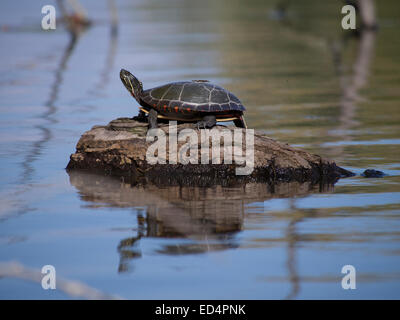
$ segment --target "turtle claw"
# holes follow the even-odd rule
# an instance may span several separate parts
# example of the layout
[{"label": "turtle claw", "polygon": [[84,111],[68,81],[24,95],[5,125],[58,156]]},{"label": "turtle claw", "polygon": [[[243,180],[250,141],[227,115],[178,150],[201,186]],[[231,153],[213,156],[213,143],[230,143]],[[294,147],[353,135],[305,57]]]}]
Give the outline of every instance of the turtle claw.
[{"label": "turtle claw", "polygon": [[198,121],[197,123],[197,127],[200,131],[200,127],[203,127],[203,129],[211,128],[215,126],[216,124],[216,119],[214,115],[210,115],[212,116],[207,116],[203,117],[203,120]]},{"label": "turtle claw", "polygon": [[206,123],[204,121],[201,121],[197,122],[197,128],[198,130],[205,129],[206,129]]}]

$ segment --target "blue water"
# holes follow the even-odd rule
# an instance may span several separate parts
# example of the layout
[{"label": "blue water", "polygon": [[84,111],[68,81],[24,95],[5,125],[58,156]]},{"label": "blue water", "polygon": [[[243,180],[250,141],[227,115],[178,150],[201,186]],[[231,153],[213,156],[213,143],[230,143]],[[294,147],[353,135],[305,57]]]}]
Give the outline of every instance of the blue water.
[{"label": "blue water", "polygon": [[[56,290],[43,290],[39,282],[21,275],[9,275],[11,261],[37,274],[48,263],[56,268],[57,281],[75,281],[114,297],[129,299],[400,299],[400,122],[399,105],[400,43],[397,36],[399,26],[397,1],[377,3],[381,27],[374,38],[341,40],[344,32],[339,29],[340,5],[319,6],[317,1],[307,1],[304,6],[294,4],[288,8],[290,24],[270,18],[275,9],[275,1],[247,3],[220,1],[183,2],[178,0],[116,1],[119,19],[117,37],[111,38],[107,1],[83,2],[94,24],[80,35],[71,48],[71,38],[60,22],[55,31],[41,31],[41,3],[25,0],[17,2],[7,0],[1,2],[0,61],[0,263],[0,299],[65,299],[90,297],[74,295],[60,287]],[[81,134],[96,124],[105,124],[116,118],[136,115],[139,109],[119,80],[120,67],[132,71],[148,88],[175,80],[208,79],[233,91],[247,106],[246,119],[248,124],[276,139],[335,160],[341,166],[356,173],[355,177],[340,180],[333,188],[295,184],[280,184],[272,194],[266,186],[255,184],[242,188],[133,187],[116,179],[88,173],[66,173],[65,168]],[[349,264],[356,268],[356,290],[342,290],[342,267]],[[382,170],[387,176],[377,179],[366,179],[359,175],[367,168]],[[342,50],[341,65],[335,66],[330,49],[337,44]],[[345,88],[353,88],[359,97],[345,100],[346,92]],[[352,83],[360,75],[354,71],[356,66],[364,68],[363,81]],[[372,52],[360,52],[364,40]]]}]

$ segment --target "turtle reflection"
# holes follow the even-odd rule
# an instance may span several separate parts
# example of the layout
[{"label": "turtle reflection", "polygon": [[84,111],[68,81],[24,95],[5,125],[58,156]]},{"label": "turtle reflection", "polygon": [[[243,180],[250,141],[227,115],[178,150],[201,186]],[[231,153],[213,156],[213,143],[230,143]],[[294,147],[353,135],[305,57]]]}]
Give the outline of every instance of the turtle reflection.
[{"label": "turtle reflection", "polygon": [[118,272],[125,272],[131,269],[129,261],[142,256],[139,245],[141,237],[157,237],[183,239],[189,240],[165,245],[156,252],[170,255],[197,254],[212,251],[224,250],[239,247],[239,241],[235,236],[243,227],[246,205],[250,203],[261,202],[271,198],[280,197],[292,197],[296,195],[305,195],[311,192],[329,191],[333,187],[329,185],[322,186],[296,182],[271,185],[259,183],[250,183],[233,186],[224,186],[218,185],[207,187],[183,186],[173,186],[161,187],[150,184],[133,186],[129,183],[122,182],[117,178],[103,176],[74,170],[69,172],[70,181],[79,191],[81,198],[92,206],[130,207],[135,208],[137,220],[137,226],[132,237],[122,239],[117,248],[120,258]]}]

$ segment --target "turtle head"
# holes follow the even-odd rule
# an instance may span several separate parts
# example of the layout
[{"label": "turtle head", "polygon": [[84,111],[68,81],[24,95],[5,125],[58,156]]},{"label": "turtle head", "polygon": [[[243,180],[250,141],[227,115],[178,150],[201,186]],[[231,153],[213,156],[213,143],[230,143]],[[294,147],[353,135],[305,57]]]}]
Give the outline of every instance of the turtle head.
[{"label": "turtle head", "polygon": [[127,70],[121,69],[120,74],[120,78],[122,82],[126,88],[137,101],[140,102],[140,97],[143,91],[143,87],[141,82]]}]

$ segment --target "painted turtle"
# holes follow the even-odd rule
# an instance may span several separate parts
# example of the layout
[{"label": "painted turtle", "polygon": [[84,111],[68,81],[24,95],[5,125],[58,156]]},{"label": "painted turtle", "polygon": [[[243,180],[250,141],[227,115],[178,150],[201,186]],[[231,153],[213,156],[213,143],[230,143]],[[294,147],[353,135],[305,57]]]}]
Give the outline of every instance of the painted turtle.
[{"label": "painted turtle", "polygon": [[220,86],[211,83],[205,80],[196,80],[190,81],[174,82],[150,89],[144,90],[141,82],[128,71],[121,69],[120,74],[121,80],[126,88],[137,101],[141,105],[139,115],[135,118],[141,120],[148,114],[149,128],[157,128],[157,118],[161,119],[174,120],[186,122],[197,122],[198,127],[211,128],[215,125],[217,121],[233,121],[237,127],[247,128],[243,116],[245,108],[236,96]]}]

